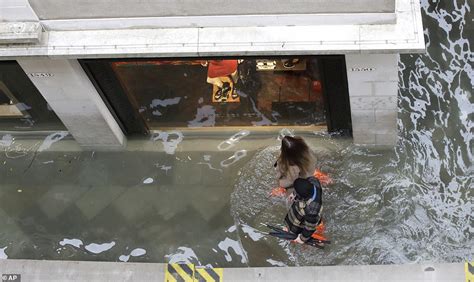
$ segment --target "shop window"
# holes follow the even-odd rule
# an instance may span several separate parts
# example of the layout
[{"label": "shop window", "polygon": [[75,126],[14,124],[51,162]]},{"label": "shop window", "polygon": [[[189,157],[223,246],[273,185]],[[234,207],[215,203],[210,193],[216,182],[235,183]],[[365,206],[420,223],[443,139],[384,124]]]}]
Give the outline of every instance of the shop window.
[{"label": "shop window", "polygon": [[[195,59],[179,60],[154,59],[96,60],[88,60],[82,62],[91,77],[120,120],[125,124],[135,117],[142,121],[150,130],[171,127],[253,126],[293,126],[326,125],[325,105],[317,57],[302,57],[298,58],[243,58],[199,60]],[[132,110],[124,108],[124,99],[119,99],[122,94]],[[108,70],[112,75],[104,75]]]}]

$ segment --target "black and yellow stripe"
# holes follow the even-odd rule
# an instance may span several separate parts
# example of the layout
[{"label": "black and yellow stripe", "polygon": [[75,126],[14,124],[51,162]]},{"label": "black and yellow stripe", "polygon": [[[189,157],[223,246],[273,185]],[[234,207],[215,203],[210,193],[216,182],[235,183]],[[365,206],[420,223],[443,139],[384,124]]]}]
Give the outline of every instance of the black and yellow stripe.
[{"label": "black and yellow stripe", "polygon": [[465,272],[466,282],[474,282],[474,263],[472,262],[466,262],[465,265]]},{"label": "black and yellow stripe", "polygon": [[169,264],[166,266],[165,275],[165,282],[193,282],[194,280],[194,265],[192,264]]},{"label": "black and yellow stripe", "polygon": [[223,282],[223,269],[221,268],[197,268],[199,267],[195,268],[195,281],[198,282]]},{"label": "black and yellow stripe", "polygon": [[167,264],[165,271],[165,282],[223,282],[223,268],[218,268],[196,267],[195,268],[194,264]]}]

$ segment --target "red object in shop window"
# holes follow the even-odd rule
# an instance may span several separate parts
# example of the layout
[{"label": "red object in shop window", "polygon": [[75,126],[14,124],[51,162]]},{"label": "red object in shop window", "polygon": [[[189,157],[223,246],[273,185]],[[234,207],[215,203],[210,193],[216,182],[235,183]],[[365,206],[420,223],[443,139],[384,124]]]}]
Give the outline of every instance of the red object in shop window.
[{"label": "red object in shop window", "polygon": [[322,88],[321,82],[318,80],[314,81],[312,81],[312,85],[313,89],[314,92],[319,93],[321,92]]},{"label": "red object in shop window", "polygon": [[230,75],[236,71],[238,66],[238,61],[236,60],[210,60],[209,63],[208,68],[208,72],[207,76],[211,78],[220,77],[222,77]]}]

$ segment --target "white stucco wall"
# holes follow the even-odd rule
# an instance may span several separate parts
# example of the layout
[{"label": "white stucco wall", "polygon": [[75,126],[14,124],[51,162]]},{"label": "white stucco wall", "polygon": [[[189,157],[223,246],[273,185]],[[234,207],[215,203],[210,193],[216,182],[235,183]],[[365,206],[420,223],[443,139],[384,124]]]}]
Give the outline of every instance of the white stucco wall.
[{"label": "white stucco wall", "polygon": [[350,102],[354,144],[395,145],[397,141],[397,117],[398,109],[397,105],[398,93],[398,54],[361,54],[357,55],[346,55],[346,62]]}]

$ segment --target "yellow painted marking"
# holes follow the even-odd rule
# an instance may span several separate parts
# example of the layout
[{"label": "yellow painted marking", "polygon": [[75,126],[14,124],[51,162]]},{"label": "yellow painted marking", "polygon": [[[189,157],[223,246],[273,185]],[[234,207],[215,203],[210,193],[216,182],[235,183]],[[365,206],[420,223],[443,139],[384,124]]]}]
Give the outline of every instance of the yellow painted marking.
[{"label": "yellow painted marking", "polygon": [[466,262],[465,265],[465,272],[466,282],[474,282],[474,263],[472,262]]},{"label": "yellow painted marking", "polygon": [[213,268],[213,269],[220,277],[221,281],[223,281],[223,279],[224,269],[222,268]]},{"label": "yellow painted marking", "polygon": [[221,268],[199,268],[199,267],[195,269],[195,282],[204,282],[202,281],[209,282],[223,282],[223,269]]},{"label": "yellow painted marking", "polygon": [[192,264],[173,264],[174,267],[177,271],[179,275],[183,278],[185,282],[193,282],[194,280],[194,265]]},{"label": "yellow painted marking", "polygon": [[192,264],[167,264],[165,267],[165,282],[175,282],[179,281],[192,282],[194,281],[194,265]]},{"label": "yellow painted marking", "polygon": [[205,281],[214,281],[214,279],[209,275],[205,269],[200,268],[196,268],[196,274],[198,274],[202,277],[196,277],[199,275],[195,275],[195,280],[195,282],[199,282],[202,280],[199,278],[203,277]]},{"label": "yellow painted marking", "polygon": [[224,270],[221,268],[216,268],[196,267],[192,264],[166,264],[165,267],[165,282],[182,282],[180,281],[189,282],[223,282],[223,274]]},{"label": "yellow painted marking", "polygon": [[[177,282],[176,278],[166,270],[165,273],[165,282]],[[167,268],[167,266],[164,267]]]}]

